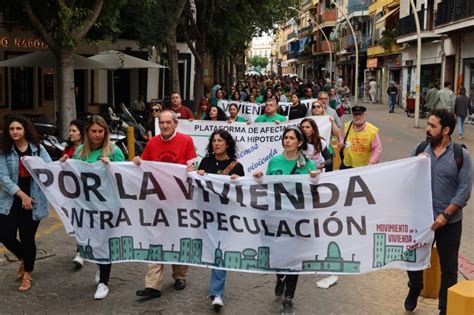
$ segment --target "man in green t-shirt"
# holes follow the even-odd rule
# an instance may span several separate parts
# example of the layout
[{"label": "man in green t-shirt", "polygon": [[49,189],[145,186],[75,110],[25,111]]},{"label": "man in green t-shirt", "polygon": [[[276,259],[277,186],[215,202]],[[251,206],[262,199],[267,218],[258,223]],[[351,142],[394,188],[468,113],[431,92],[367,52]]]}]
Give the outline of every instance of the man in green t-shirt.
[{"label": "man in green t-shirt", "polygon": [[278,113],[278,105],[275,101],[274,99],[268,99],[265,104],[265,111],[263,115],[258,116],[255,120],[255,122],[276,122],[274,121],[282,122],[286,121],[286,118]]}]

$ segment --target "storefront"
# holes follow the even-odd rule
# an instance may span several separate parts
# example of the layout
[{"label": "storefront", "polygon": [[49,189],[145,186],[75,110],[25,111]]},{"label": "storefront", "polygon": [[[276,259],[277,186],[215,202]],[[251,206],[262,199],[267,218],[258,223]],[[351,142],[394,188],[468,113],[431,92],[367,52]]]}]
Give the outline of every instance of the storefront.
[{"label": "storefront", "polygon": [[[77,116],[81,117],[87,113],[95,113],[104,112],[109,104],[112,104],[112,85],[107,82],[113,82],[114,86],[116,104],[123,102],[128,107],[139,95],[143,95],[146,101],[159,98],[163,99],[169,95],[169,69],[137,69],[115,70],[112,77],[112,71],[98,70],[74,70],[76,104]],[[0,68],[0,117],[9,114],[42,114],[53,120],[57,117],[57,106],[55,102],[56,93],[54,79],[56,70],[45,68],[17,67]],[[31,31],[21,28],[10,30],[0,28],[0,61],[6,60],[29,53],[48,49],[47,45]],[[140,50],[136,42],[120,40],[114,43],[108,43],[101,47],[80,44],[74,53],[87,57],[109,49],[114,49],[139,58],[160,63],[167,63],[165,59],[158,56],[154,50],[149,58],[148,51]],[[194,59],[186,43],[178,43],[178,69],[180,76],[180,89],[184,101],[190,100],[194,94],[193,87]]]}]

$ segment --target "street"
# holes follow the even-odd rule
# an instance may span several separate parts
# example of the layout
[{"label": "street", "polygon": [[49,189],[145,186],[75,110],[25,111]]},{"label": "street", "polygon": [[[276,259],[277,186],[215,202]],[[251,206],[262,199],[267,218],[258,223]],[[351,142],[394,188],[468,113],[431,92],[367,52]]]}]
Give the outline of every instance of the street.
[{"label": "street", "polygon": [[[0,245],[0,314],[7,314],[152,314],[210,314],[214,313],[206,296],[209,283],[210,269],[191,267],[184,291],[174,291],[170,267],[166,267],[162,297],[150,300],[142,300],[135,295],[135,291],[144,288],[145,263],[126,263],[113,265],[109,284],[110,290],[108,297],[97,302],[93,298],[96,287],[94,280],[96,265],[87,262],[81,270],[75,270],[71,260],[75,254],[75,239],[66,234],[57,215],[52,211],[49,217],[41,223],[37,236],[38,258],[33,275],[33,286],[31,290],[23,293],[18,291],[19,284],[15,280],[15,272],[18,266],[17,262],[10,262],[14,257]],[[403,302],[407,293],[407,278],[405,272],[400,270],[388,270],[353,276],[340,276],[336,284],[328,289],[316,288],[316,282],[328,275],[308,275],[300,276],[294,302],[296,314],[405,314]],[[246,273],[229,272],[227,280],[222,314],[279,314],[281,301],[273,295],[275,276]],[[409,118],[401,108],[396,108],[394,114],[389,114],[385,105],[363,104],[368,107],[367,120],[379,127],[383,147],[382,162],[408,157],[418,142],[425,138],[426,119],[420,119],[420,128],[414,129],[414,118]],[[460,280],[474,277],[474,218],[474,206],[472,201],[464,210],[463,231],[460,255],[465,264],[459,275]],[[420,298],[416,314],[437,314],[437,300]],[[466,125],[464,143],[474,157],[474,125]],[[453,139],[458,142],[455,132]],[[351,119],[346,113],[345,119]]]}]

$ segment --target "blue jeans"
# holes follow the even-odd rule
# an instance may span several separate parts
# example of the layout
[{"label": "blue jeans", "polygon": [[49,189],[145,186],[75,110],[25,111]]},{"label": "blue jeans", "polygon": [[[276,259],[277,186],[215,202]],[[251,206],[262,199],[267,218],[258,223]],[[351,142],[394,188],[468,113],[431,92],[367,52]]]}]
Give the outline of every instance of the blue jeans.
[{"label": "blue jeans", "polygon": [[226,271],[224,270],[212,269],[210,283],[210,287],[208,292],[208,296],[212,298],[216,296],[220,296],[223,297],[225,285],[226,277]]},{"label": "blue jeans", "polygon": [[388,98],[389,111],[392,112],[394,111],[394,109],[396,101],[396,94],[390,94],[389,93]]},{"label": "blue jeans", "polygon": [[456,116],[456,122],[458,134],[458,136],[463,136],[464,128],[464,124],[466,117],[460,116]]}]

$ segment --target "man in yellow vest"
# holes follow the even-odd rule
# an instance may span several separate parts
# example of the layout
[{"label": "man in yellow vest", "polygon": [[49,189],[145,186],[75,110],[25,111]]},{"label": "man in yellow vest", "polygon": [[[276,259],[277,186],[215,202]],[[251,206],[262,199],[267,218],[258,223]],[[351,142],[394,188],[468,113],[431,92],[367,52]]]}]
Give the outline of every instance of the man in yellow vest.
[{"label": "man in yellow vest", "polygon": [[373,124],[366,122],[366,107],[360,105],[352,106],[352,111],[353,119],[345,124],[344,128],[345,132],[345,137],[343,155],[343,162],[341,165],[340,169],[344,169],[369,165],[378,163],[379,161],[382,150],[382,145],[378,133],[378,128],[373,125]]}]

